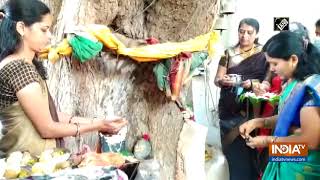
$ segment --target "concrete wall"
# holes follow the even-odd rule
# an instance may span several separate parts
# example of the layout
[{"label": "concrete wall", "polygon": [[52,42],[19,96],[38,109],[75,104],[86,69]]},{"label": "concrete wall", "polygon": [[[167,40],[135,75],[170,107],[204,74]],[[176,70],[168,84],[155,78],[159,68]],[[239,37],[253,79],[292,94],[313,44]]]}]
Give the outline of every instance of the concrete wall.
[{"label": "concrete wall", "polygon": [[264,43],[273,35],[278,32],[273,30],[273,17],[289,17],[290,22],[296,21],[301,23],[305,25],[308,29],[310,33],[310,37],[313,39],[315,35],[314,34],[315,29],[314,25],[317,19],[320,19],[319,9],[320,7],[320,0],[306,0],[302,1],[294,0],[236,0],[236,13],[227,17],[229,21],[228,23],[230,28],[226,31],[223,32],[223,40],[226,47],[233,45],[237,43],[237,33],[238,25],[241,19],[248,17],[256,18],[260,24],[260,30],[259,37],[260,43]]}]

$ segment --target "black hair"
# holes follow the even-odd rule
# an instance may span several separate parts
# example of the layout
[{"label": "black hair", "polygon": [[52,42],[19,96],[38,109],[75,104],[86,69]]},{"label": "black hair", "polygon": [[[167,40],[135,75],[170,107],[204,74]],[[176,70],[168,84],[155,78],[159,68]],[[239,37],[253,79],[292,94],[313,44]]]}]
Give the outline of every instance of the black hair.
[{"label": "black hair", "polygon": [[320,51],[311,43],[307,41],[303,40],[303,38],[297,34],[293,32],[289,31],[284,31],[277,34],[270,38],[264,46],[263,50],[269,57],[276,58],[280,58],[288,61],[292,55],[296,55],[298,58],[298,63],[296,68],[293,74],[293,78],[300,80],[304,80],[309,76],[315,74],[320,74]]},{"label": "black hair", "polygon": [[[245,18],[241,20],[238,27],[238,31],[239,31],[241,26],[244,24],[246,24],[253,27],[255,30],[257,34],[259,31],[260,26],[258,21],[256,19],[252,18]],[[259,44],[258,42],[258,38],[256,38],[254,42],[255,44]]]},{"label": "black hair", "polygon": [[320,27],[320,19],[318,19],[315,24],[316,27]]},{"label": "black hair", "polygon": [[[3,16],[0,23],[0,62],[6,57],[12,54],[18,50],[21,44],[21,38],[20,34],[16,31],[16,23],[20,21],[24,23],[28,27],[37,22],[39,22],[42,20],[43,16],[50,13],[50,8],[42,2],[38,0],[8,0],[5,4],[0,10]],[[39,63],[34,63],[39,71],[45,70],[42,65],[41,68]],[[39,73],[43,75],[40,71]]]}]

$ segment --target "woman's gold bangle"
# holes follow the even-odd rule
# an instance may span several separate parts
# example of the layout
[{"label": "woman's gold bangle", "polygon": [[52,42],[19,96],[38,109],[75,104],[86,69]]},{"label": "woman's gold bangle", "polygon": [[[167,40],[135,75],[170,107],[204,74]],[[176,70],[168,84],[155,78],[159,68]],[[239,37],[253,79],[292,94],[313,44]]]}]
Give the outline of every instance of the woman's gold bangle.
[{"label": "woman's gold bangle", "polygon": [[268,118],[263,118],[264,127],[267,128],[269,128],[270,125],[267,119]]}]

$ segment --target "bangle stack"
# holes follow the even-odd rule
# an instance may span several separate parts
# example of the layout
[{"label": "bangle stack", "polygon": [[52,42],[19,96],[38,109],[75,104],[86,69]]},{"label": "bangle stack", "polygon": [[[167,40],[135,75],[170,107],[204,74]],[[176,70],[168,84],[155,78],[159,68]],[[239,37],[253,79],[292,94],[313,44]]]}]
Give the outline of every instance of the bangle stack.
[{"label": "bangle stack", "polygon": [[267,118],[263,118],[263,124],[264,128],[269,128],[270,126],[269,122],[268,122]]}]

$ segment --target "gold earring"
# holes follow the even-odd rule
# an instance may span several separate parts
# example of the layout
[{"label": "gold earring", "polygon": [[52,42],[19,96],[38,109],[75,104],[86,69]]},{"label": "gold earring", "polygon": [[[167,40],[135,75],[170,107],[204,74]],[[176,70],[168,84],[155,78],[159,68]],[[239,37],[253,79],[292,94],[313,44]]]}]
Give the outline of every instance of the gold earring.
[{"label": "gold earring", "polygon": [[294,70],[296,68],[297,64],[293,63],[291,63],[292,68],[291,66],[292,70]]}]

